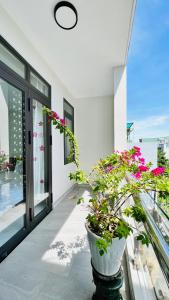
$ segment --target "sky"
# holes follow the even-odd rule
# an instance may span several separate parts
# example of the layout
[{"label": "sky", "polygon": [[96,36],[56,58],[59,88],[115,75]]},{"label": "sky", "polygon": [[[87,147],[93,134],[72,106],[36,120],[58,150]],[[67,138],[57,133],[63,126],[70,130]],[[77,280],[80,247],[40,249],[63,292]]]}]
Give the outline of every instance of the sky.
[{"label": "sky", "polygon": [[134,22],[129,54],[127,73],[128,81],[128,121],[134,122],[135,139],[147,137],[156,137],[169,136],[169,0],[137,0],[136,12]]}]

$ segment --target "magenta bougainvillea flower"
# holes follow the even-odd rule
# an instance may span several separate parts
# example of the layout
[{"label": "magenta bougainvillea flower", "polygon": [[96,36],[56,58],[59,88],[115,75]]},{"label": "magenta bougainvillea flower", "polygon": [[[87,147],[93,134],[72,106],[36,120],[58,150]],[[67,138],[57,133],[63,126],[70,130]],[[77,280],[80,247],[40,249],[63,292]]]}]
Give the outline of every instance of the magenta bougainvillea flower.
[{"label": "magenta bougainvillea flower", "polygon": [[156,168],[151,171],[154,176],[158,176],[164,173],[165,172],[165,168],[163,167],[158,167]]},{"label": "magenta bougainvillea flower", "polygon": [[149,168],[147,166],[143,165],[142,165],[138,167],[140,172],[145,172],[149,170]]},{"label": "magenta bougainvillea flower", "polygon": [[64,119],[60,119],[60,121],[63,127],[64,125],[65,127],[65,120]]},{"label": "magenta bougainvillea flower", "polygon": [[134,174],[134,176],[136,179],[140,179],[141,177],[141,172],[138,172]]},{"label": "magenta bougainvillea flower", "polygon": [[141,157],[138,158],[140,163],[144,165],[145,163],[145,159]]},{"label": "magenta bougainvillea flower", "polygon": [[48,116],[49,122],[53,121],[51,120],[56,121],[54,120],[59,121],[60,121],[60,122],[63,127],[67,124],[65,124],[65,120],[63,118],[59,118],[61,117],[55,112],[53,111],[52,110]]}]

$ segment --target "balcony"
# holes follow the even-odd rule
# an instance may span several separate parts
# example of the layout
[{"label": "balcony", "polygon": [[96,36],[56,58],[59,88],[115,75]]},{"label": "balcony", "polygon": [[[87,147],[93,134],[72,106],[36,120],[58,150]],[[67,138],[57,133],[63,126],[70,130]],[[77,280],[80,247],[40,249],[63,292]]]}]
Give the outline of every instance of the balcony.
[{"label": "balcony", "polygon": [[[72,0],[77,11],[76,18],[78,17],[76,26],[69,30],[59,27],[56,21],[56,3],[51,0],[42,1],[0,0],[0,146],[0,300],[67,300],[91,300],[95,289],[93,281],[90,252],[86,236],[85,220],[88,210],[87,203],[90,193],[89,186],[71,184],[68,175],[74,170],[73,160],[69,161],[69,141],[52,128],[43,112],[44,106],[58,112],[61,120],[65,120],[77,138],[81,151],[80,156],[82,168],[88,173],[96,161],[114,150],[123,150],[127,147],[126,124],[126,107],[127,90],[126,69],[128,53],[136,4],[136,0],[106,0],[106,6],[103,0],[82,1]],[[135,237],[135,232],[128,239],[122,262],[124,282],[120,292],[124,300],[168,300],[169,272],[169,234],[168,207],[160,207],[153,194],[141,196],[142,204],[147,216],[146,230],[152,243],[148,248],[142,247]],[[65,14],[60,21],[68,23],[73,19]],[[78,196],[84,196],[85,202],[77,206]]]}]

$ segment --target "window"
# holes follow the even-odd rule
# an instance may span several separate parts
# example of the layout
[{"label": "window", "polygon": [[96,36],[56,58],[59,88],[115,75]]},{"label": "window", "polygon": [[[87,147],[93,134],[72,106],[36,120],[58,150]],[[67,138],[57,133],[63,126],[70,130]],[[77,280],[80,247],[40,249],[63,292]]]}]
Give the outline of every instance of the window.
[{"label": "window", "polygon": [[[7,67],[10,68],[7,70],[11,73],[10,71],[14,71],[12,75],[12,76],[17,77],[18,74],[23,79],[24,79],[26,84],[30,85],[47,98],[50,98],[50,92],[51,88],[49,84],[42,77],[37,71],[33,69],[31,65],[29,65],[25,59],[18,53],[16,51],[12,46],[8,44],[6,40],[0,35],[0,66],[3,69]],[[20,80],[20,78],[17,79]]]},{"label": "window", "polygon": [[[70,128],[70,129],[74,134],[74,109],[72,105],[64,99],[64,117],[66,125]],[[74,158],[69,159],[71,158],[69,156],[70,154],[70,143],[68,137],[64,136],[64,164],[66,164],[70,163],[74,161]]]},{"label": "window", "polygon": [[9,50],[2,44],[0,42],[0,61],[1,61],[5,64],[11,69],[17,73],[19,75],[24,78],[25,78],[25,65]]},{"label": "window", "polygon": [[30,83],[43,94],[48,97],[49,95],[49,89],[47,84],[45,84],[45,82],[40,78],[35,73],[31,71],[30,74]]}]

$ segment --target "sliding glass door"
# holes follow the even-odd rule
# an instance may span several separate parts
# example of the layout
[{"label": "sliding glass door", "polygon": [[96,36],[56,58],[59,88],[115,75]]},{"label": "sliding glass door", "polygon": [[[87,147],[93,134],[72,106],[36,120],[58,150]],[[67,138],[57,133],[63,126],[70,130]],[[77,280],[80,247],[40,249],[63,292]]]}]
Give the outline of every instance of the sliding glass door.
[{"label": "sliding glass door", "polygon": [[34,185],[33,194],[34,216],[35,217],[41,212],[46,209],[48,209],[50,192],[49,194],[49,146],[50,148],[49,141],[49,132],[48,134],[49,126],[46,116],[43,112],[43,105],[40,101],[33,97],[32,99],[33,117],[33,187]]},{"label": "sliding glass door", "polygon": [[2,261],[23,239],[52,209],[51,166],[51,128],[46,116],[43,112],[43,106],[51,107],[51,102],[50,96],[51,92],[50,85],[20,56],[0,35],[0,261]]},{"label": "sliding glass door", "polygon": [[2,246],[12,237],[25,226],[26,201],[25,196],[25,125],[24,92],[10,84],[0,77],[0,150],[0,247]]}]

